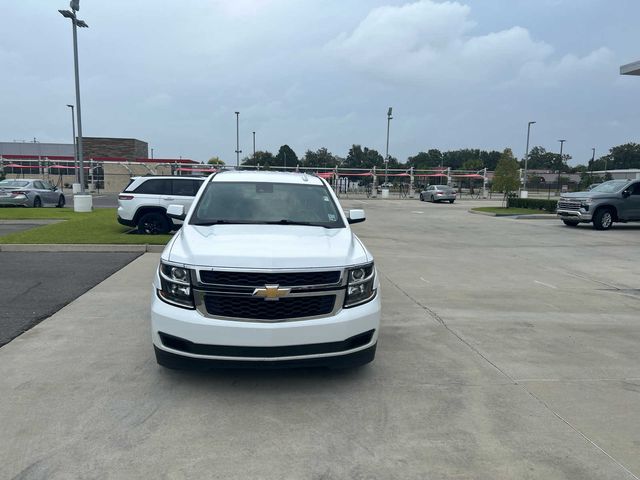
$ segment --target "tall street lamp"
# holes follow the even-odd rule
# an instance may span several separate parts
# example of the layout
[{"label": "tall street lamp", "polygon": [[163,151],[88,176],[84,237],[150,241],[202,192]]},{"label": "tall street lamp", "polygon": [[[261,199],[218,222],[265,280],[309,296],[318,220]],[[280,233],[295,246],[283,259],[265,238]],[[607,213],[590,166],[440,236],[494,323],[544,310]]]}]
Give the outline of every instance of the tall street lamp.
[{"label": "tall street lamp", "polygon": [[253,136],[253,157],[255,160],[255,152],[256,154],[255,145],[255,140],[256,132],[254,131],[252,132]]},{"label": "tall street lamp", "polygon": [[565,139],[562,139],[558,140],[560,143],[560,156],[558,166],[558,177],[557,181],[558,185],[558,196],[560,193],[560,179],[561,169],[563,158],[563,145],[566,141]]},{"label": "tall street lamp", "polygon": [[75,121],[74,110],[74,105],[70,104],[65,105],[71,109],[72,125],[73,138],[74,154],[75,179],[76,183],[79,181],[78,164],[77,147],[76,140]]},{"label": "tall street lamp", "polygon": [[[79,10],[79,0],[72,0],[70,3],[71,10],[59,10],[60,14],[72,21],[74,59],[75,82],[76,104],[76,110],[78,130],[77,147],[77,154],[79,166],[80,194],[85,194],[84,167],[82,133],[81,110],[79,72],[78,50],[77,41],[77,27],[88,28],[88,26],[84,21],[77,18],[77,13]],[[91,210],[91,201],[88,206]]]},{"label": "tall street lamp", "polygon": [[235,151],[237,158],[237,168],[239,168],[239,157],[241,152],[242,152],[239,148],[239,113],[241,113],[237,111],[235,112],[236,118],[236,132],[237,140],[236,151]]},{"label": "tall street lamp", "polygon": [[[524,191],[527,192],[528,168],[529,147],[530,133],[531,126],[537,122],[535,121],[530,121],[529,123],[528,121],[527,132],[526,150],[525,157],[525,166],[523,178],[524,182]],[[528,196],[528,194],[525,195]]]},{"label": "tall street lamp", "polygon": [[595,159],[595,147],[593,147],[592,150],[592,158],[590,162],[590,173],[589,177],[590,183],[593,183],[593,170]]},{"label": "tall street lamp", "polygon": [[387,118],[388,122],[387,123],[386,148],[385,159],[384,158],[385,164],[385,188],[388,188],[387,184],[388,180],[388,176],[389,148],[389,140],[390,122],[392,119],[392,107],[388,108]]}]

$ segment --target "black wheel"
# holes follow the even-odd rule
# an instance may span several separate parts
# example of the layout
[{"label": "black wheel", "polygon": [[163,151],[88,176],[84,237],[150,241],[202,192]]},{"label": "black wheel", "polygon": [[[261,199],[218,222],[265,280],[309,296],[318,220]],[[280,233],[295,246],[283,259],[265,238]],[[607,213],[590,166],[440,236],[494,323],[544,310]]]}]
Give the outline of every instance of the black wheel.
[{"label": "black wheel", "polygon": [[65,205],[65,199],[64,195],[60,195],[59,198],[58,202],[56,206],[58,208],[63,208]]},{"label": "black wheel", "polygon": [[167,217],[163,213],[157,212],[151,212],[142,215],[138,221],[137,228],[140,233],[149,234],[167,234],[170,230],[171,226]]},{"label": "black wheel", "polygon": [[450,204],[453,204],[455,200],[450,200],[450,202],[449,200]]},{"label": "black wheel", "polygon": [[563,223],[567,226],[572,227],[576,227],[579,223],[579,222],[571,220],[563,220]]},{"label": "black wheel", "polygon": [[33,202],[33,206],[34,208],[38,208],[42,207],[42,202],[40,198],[41,197],[36,197]]},{"label": "black wheel", "polygon": [[424,201],[424,197],[423,194],[420,194],[420,201]]},{"label": "black wheel", "polygon": [[613,214],[611,210],[606,208],[601,208],[596,211],[593,217],[593,228],[597,230],[605,230],[609,229],[612,225],[613,221]]}]

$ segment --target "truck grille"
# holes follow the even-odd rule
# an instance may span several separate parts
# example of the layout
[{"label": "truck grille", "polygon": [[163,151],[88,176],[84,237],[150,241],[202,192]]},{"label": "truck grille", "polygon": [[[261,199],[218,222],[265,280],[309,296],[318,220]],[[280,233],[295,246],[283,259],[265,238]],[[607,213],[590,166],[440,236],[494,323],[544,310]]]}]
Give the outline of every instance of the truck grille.
[{"label": "truck grille", "polygon": [[576,211],[580,210],[581,202],[580,200],[573,200],[561,198],[558,203],[558,210],[569,210]]},{"label": "truck grille", "polygon": [[236,286],[259,287],[270,284],[275,284],[287,287],[337,284],[340,280],[342,271],[298,272],[272,273],[260,272],[238,272],[214,271],[200,270],[200,280],[205,284],[232,286]]},{"label": "truck grille", "polygon": [[204,297],[204,305],[208,313],[213,316],[249,319],[272,320],[279,320],[326,315],[333,311],[336,299],[335,295],[306,296],[282,298],[277,301],[266,301],[262,298],[243,296],[207,294]]}]

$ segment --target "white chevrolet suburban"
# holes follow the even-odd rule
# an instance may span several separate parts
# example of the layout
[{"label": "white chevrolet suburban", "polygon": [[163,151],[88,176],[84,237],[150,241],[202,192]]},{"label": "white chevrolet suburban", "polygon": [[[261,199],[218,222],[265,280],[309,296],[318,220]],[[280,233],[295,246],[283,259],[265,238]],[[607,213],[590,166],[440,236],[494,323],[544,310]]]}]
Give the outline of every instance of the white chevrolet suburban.
[{"label": "white chevrolet suburban", "polygon": [[183,226],[166,246],[154,279],[151,309],[152,336],[157,362],[167,368],[179,368],[313,366],[351,367],[371,362],[375,356],[381,312],[380,288],[372,256],[348,225],[365,220],[363,210],[350,210],[347,218],[332,190],[323,179],[302,173],[227,171],[210,176],[198,193],[189,212],[182,205],[171,205],[167,211],[169,217],[184,221]]}]

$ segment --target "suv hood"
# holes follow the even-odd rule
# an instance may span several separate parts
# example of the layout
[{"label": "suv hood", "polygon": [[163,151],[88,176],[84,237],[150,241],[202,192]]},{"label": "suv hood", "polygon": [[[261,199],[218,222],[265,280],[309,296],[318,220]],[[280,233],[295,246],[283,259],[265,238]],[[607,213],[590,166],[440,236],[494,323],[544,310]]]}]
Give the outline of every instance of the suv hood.
[{"label": "suv hood", "polygon": [[341,267],[371,261],[371,256],[349,228],[326,229],[321,227],[274,225],[225,225],[203,226],[184,225],[165,249],[162,257],[173,262],[196,266],[231,268],[282,269]]},{"label": "suv hood", "polygon": [[621,192],[615,193],[607,193],[588,191],[584,191],[582,192],[565,193],[561,194],[561,198],[575,198],[573,199],[582,198],[609,198],[617,196]]}]

